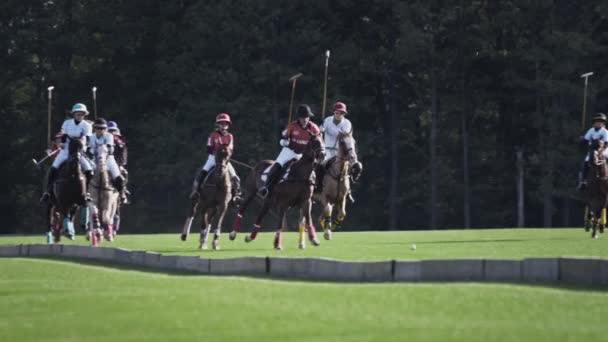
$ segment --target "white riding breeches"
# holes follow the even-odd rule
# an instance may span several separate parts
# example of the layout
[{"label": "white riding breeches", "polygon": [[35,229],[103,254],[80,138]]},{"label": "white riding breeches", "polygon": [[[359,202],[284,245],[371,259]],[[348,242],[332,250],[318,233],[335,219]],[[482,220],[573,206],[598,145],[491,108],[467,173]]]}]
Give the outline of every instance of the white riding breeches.
[{"label": "white riding breeches", "polygon": [[[112,179],[116,179],[117,177],[121,175],[120,169],[119,168],[113,155],[109,155],[106,160],[106,166],[110,174]],[[97,170],[97,164],[93,163],[95,170],[96,172]]]},{"label": "white riding breeches", "polygon": [[[62,149],[58,154],[54,161],[52,165],[55,169],[59,169],[60,166],[68,159],[69,155],[69,153],[67,149]],[[81,155],[80,157],[80,161],[81,167],[84,171],[92,171],[93,167],[89,161],[85,156]]]},{"label": "white riding breeches", "polygon": [[[208,172],[213,168],[216,164],[215,156],[210,154],[208,157],[207,161],[205,163],[202,167],[202,169]],[[231,178],[233,178],[238,177],[234,168],[231,163],[227,163],[227,168]]]},{"label": "white riding breeches", "polygon": [[330,159],[336,156],[337,154],[337,149],[333,148],[326,148],[325,153],[326,151],[326,154],[323,163],[325,163]]},{"label": "white riding breeches", "polygon": [[291,149],[287,147],[283,147],[283,148],[277,157],[276,160],[281,166],[282,167],[288,162],[293,159],[299,160],[302,156],[302,154],[298,154],[296,153]]}]

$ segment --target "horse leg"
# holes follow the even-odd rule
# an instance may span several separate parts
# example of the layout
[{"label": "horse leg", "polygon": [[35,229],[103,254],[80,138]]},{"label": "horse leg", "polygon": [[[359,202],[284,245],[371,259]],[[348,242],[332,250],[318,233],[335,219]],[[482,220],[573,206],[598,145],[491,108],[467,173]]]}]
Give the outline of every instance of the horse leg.
[{"label": "horse leg", "polygon": [[229,237],[231,241],[235,240],[237,234],[240,229],[243,215],[249,205],[256,195],[256,192],[251,192],[250,190],[250,193],[246,198],[241,204],[236,217],[235,222],[234,222],[232,231],[230,233]]},{"label": "horse leg", "polygon": [[101,225],[99,215],[99,210],[95,204],[91,204],[89,208],[90,216],[90,238],[93,246],[97,246],[101,239],[101,234],[100,227]]},{"label": "horse leg", "polygon": [[591,227],[591,215],[588,204],[587,206],[586,204],[584,211],[584,227],[586,232],[590,232],[589,231]]},{"label": "horse leg", "polygon": [[52,204],[48,204],[45,208],[46,217],[47,223],[47,228],[48,228],[46,236],[47,238],[47,244],[52,244],[53,242],[53,238],[54,216],[54,207]]},{"label": "horse leg", "polygon": [[305,247],[305,235],[306,229],[304,216],[302,214],[302,210],[300,210],[299,227],[298,226],[299,234],[299,239],[298,248],[300,249],[304,249]]},{"label": "horse leg", "polygon": [[55,208],[53,215],[54,215],[53,230],[53,242],[55,243],[59,243],[61,239],[61,234],[62,218],[63,214],[58,210]]},{"label": "horse leg", "polygon": [[65,229],[66,233],[70,240],[75,240],[75,233],[74,222],[76,214],[77,207],[72,207],[69,211],[68,219],[67,220]]},{"label": "horse leg", "polygon": [[220,249],[219,242],[223,220],[227,209],[227,204],[218,207],[217,212],[218,210],[217,218],[214,223],[215,228],[214,233],[214,235],[212,243],[212,247],[215,251]]},{"label": "horse leg", "polygon": [[282,250],[282,241],[281,235],[283,228],[286,216],[287,207],[281,206],[280,205],[279,212],[279,218],[275,235],[273,243],[273,246],[275,250]]},{"label": "horse leg", "polygon": [[316,230],[314,226],[311,214],[312,204],[312,200],[310,197],[302,206],[302,214],[305,220],[306,227],[308,232],[308,236],[311,243],[315,246],[319,246],[320,243],[316,235]]},{"label": "horse leg", "polygon": [[346,212],[345,208],[346,206],[346,197],[345,195],[337,204],[338,212],[336,217],[334,221],[334,225],[336,230],[341,228],[343,222],[345,218]]},{"label": "horse leg", "polygon": [[332,235],[332,225],[331,221],[332,209],[332,205],[329,200],[326,198],[322,201],[324,201],[322,216],[322,221],[321,219],[322,224],[321,226],[324,232],[324,237],[326,240],[330,240]]},{"label": "horse leg", "polygon": [[186,241],[188,236],[189,235],[192,223],[197,210],[198,204],[198,200],[193,200],[191,204],[188,216],[182,230],[181,239],[182,241]]},{"label": "horse leg", "polygon": [[251,232],[250,235],[245,237],[245,242],[250,242],[256,239],[257,235],[260,230],[260,225],[263,219],[270,208],[270,202],[269,200],[265,200],[263,205],[257,217],[255,224],[254,224]]},{"label": "horse leg", "polygon": [[80,219],[80,226],[83,231],[87,232],[89,223],[89,207],[86,205],[80,207],[80,215],[79,213]]},{"label": "horse leg", "polygon": [[199,244],[199,249],[203,249],[201,250],[207,249],[207,241],[208,237],[211,227],[211,221],[215,214],[215,208],[210,208],[205,211],[205,213],[201,227],[200,237]]},{"label": "horse leg", "polygon": [[606,209],[604,206],[601,210],[601,218],[599,227],[599,231],[602,235],[604,233],[604,229],[606,225]]}]

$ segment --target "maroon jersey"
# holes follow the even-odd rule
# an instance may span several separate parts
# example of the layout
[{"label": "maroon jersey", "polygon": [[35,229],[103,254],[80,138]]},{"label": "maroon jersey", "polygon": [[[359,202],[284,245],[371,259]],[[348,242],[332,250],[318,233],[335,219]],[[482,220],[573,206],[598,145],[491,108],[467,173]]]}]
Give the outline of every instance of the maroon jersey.
[{"label": "maroon jersey", "polygon": [[289,124],[287,128],[283,133],[283,138],[290,140],[289,141],[289,148],[293,150],[295,153],[299,154],[303,153],[306,147],[311,139],[312,135],[318,135],[320,131],[319,127],[315,123],[311,121],[308,122],[307,126],[303,128],[298,122],[299,121],[294,121]]},{"label": "maroon jersey", "polygon": [[231,154],[233,150],[233,135],[230,133],[223,134],[216,130],[212,132],[209,136],[207,143],[207,150],[209,154],[215,155],[220,146],[224,144],[228,145],[228,149]]}]

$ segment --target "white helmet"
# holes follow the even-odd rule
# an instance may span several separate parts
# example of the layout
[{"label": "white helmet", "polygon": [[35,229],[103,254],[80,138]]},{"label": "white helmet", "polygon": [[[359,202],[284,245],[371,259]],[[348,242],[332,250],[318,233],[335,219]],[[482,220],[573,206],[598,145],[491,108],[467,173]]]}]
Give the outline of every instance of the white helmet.
[{"label": "white helmet", "polygon": [[84,112],[87,116],[89,113],[87,109],[86,105],[85,105],[81,103],[77,103],[73,105],[71,112],[72,114],[76,112]]}]

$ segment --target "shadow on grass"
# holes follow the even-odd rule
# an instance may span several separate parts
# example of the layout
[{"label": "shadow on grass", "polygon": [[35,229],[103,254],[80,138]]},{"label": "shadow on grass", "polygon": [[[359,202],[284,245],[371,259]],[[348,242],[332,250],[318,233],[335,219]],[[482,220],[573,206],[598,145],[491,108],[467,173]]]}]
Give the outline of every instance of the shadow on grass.
[{"label": "shadow on grass", "polygon": [[29,257],[15,257],[19,259],[31,259],[48,260],[61,263],[70,264],[76,264],[84,266],[101,267],[118,270],[131,271],[137,271],[149,273],[171,275],[171,276],[224,277],[230,278],[232,277],[247,278],[283,282],[300,282],[324,284],[342,284],[367,286],[375,284],[379,285],[412,286],[440,285],[444,286],[457,285],[488,285],[511,286],[520,286],[536,288],[547,288],[580,292],[608,293],[608,286],[594,285],[586,285],[562,283],[537,283],[515,282],[487,282],[479,281],[475,282],[459,281],[431,281],[409,282],[398,282],[393,281],[371,282],[308,279],[303,277],[298,278],[296,277],[291,278],[276,276],[272,276],[269,274],[252,275],[238,274],[216,274],[202,273],[195,271],[156,268],[141,266],[130,264],[117,263],[72,257],[68,258],[47,256],[31,256]]}]

